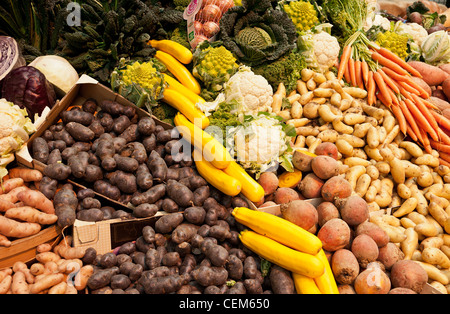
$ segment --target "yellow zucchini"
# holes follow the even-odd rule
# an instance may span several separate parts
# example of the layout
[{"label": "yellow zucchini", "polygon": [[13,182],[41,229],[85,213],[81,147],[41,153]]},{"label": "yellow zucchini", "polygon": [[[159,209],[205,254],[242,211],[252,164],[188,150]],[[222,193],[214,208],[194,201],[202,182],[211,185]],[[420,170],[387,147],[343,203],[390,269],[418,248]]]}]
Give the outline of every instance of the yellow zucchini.
[{"label": "yellow zucchini", "polygon": [[153,47],[169,54],[176,58],[179,61],[184,64],[188,64],[192,62],[193,58],[193,54],[192,54],[191,50],[176,42],[171,40],[150,40],[148,43]]},{"label": "yellow zucchini", "polygon": [[166,66],[169,71],[177,78],[179,82],[192,91],[197,94],[200,94],[201,90],[201,86],[198,82],[186,67],[171,55],[162,51],[156,51],[155,57]]},{"label": "yellow zucchini", "polygon": [[177,91],[182,94],[192,102],[195,104],[200,103],[205,103],[206,101],[200,96],[194,93],[194,92],[187,88],[182,84],[174,78],[164,73],[164,81],[170,85],[165,89],[172,89]]},{"label": "yellow zucchini", "polygon": [[324,264],[325,268],[324,274],[318,277],[314,278],[314,280],[317,286],[323,295],[324,294],[339,294],[339,291],[332,270],[325,253],[322,248],[322,250],[315,256],[320,259],[323,264]]},{"label": "yellow zucchini", "polygon": [[208,161],[215,167],[219,169],[225,169],[233,160],[231,156],[224,146],[211,135],[204,131],[199,127],[190,122],[183,114],[177,113],[174,119],[174,122],[177,127],[177,129],[183,137],[202,153],[204,158]]},{"label": "yellow zucchini", "polygon": [[245,230],[240,232],[239,238],[244,245],[249,249],[263,258],[292,272],[297,273],[312,278],[316,278],[320,276],[324,273],[324,265],[316,256],[298,251],[290,248],[282,244],[256,232],[248,230]]},{"label": "yellow zucchini", "polygon": [[209,126],[209,119],[203,112],[196,108],[194,103],[189,100],[186,96],[175,90],[171,89],[165,89],[163,94],[163,98],[162,100],[183,114],[187,119],[193,123],[201,123],[201,128],[204,129]]},{"label": "yellow zucchini", "polygon": [[194,160],[197,170],[202,177],[213,186],[225,194],[230,196],[234,196],[238,195],[241,191],[241,183],[236,179],[228,175],[222,170],[215,167],[210,163],[204,159],[202,155],[198,150],[194,150],[193,155]]},{"label": "yellow zucchini", "polygon": [[259,233],[268,237],[286,246],[299,251],[313,255],[316,255],[322,248],[322,242],[318,237],[295,224],[283,218],[264,212],[253,210],[243,207],[237,207],[232,212],[233,217],[234,215],[236,221]]},{"label": "yellow zucchini", "polygon": [[299,274],[295,273],[292,273],[292,275],[297,294],[321,294],[321,292],[317,286],[315,282],[315,279]]},{"label": "yellow zucchini", "polygon": [[227,168],[226,167],[223,171],[230,176],[235,178],[241,182],[242,186],[242,194],[246,197],[252,202],[257,203],[261,201],[264,197],[264,190],[260,184],[255,180],[238,164],[234,161],[232,161]]}]

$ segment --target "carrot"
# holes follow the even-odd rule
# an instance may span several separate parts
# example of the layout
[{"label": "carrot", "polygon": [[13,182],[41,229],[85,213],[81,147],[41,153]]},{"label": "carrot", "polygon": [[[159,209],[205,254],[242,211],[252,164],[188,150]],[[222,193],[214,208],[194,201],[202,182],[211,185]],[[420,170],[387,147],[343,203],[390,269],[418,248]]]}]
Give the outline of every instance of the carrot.
[{"label": "carrot", "polygon": [[341,60],[339,65],[337,79],[340,80],[343,78],[345,70],[346,69],[348,65],[348,61],[351,55],[351,51],[352,49],[350,45],[348,45],[343,48],[342,56],[341,54]]},{"label": "carrot", "polygon": [[429,110],[429,111],[433,116],[434,118],[440,126],[448,130],[450,130],[450,119],[449,119],[444,116],[433,110]]},{"label": "carrot", "polygon": [[394,104],[390,107],[391,110],[398,121],[400,128],[401,132],[406,135],[407,131],[407,122],[405,117],[401,109],[398,105]]},{"label": "carrot", "polygon": [[369,79],[369,70],[368,63],[366,61],[362,60],[361,62],[361,66],[363,81],[367,89],[367,87]]},{"label": "carrot", "polygon": [[420,130],[430,134],[430,135],[433,134],[432,138],[437,141],[438,139],[437,134],[429,123],[425,117],[413,102],[406,98],[405,103],[409,110],[417,122]]},{"label": "carrot", "polygon": [[446,133],[440,128],[438,128],[437,131],[438,135],[440,138],[441,142],[445,144],[450,145],[450,136]]},{"label": "carrot", "polygon": [[399,106],[401,110],[402,110],[403,114],[408,122],[409,125],[416,138],[422,142],[423,141],[420,130],[415,120],[405,103],[405,101],[401,100]]},{"label": "carrot", "polygon": [[450,155],[450,145],[447,145],[437,141],[432,140],[428,141],[430,142],[431,147],[438,151],[439,152],[449,153]]},{"label": "carrot", "polygon": [[418,91],[420,96],[426,99],[428,99],[430,96],[426,90],[421,86],[411,79],[410,78],[407,82],[407,84],[413,88]]},{"label": "carrot", "polygon": [[450,155],[449,153],[439,152],[439,158],[440,158],[448,162],[450,162]]},{"label": "carrot", "polygon": [[375,82],[373,78],[373,72],[371,71],[369,71],[368,76],[367,88],[368,96],[368,104],[371,105],[375,104],[375,94],[376,86]]},{"label": "carrot", "polygon": [[420,95],[420,92],[416,89],[407,83],[408,82],[402,81],[398,81],[398,84],[402,87],[408,92],[412,94],[419,95]]},{"label": "carrot", "polygon": [[388,49],[383,47],[380,47],[377,51],[379,54],[391,60],[396,63],[400,66],[405,69],[413,75],[417,77],[423,78],[422,77],[422,76],[419,71],[418,71],[404,60]]},{"label": "carrot", "polygon": [[425,99],[423,99],[424,104],[430,109],[439,110],[439,108],[435,105],[429,101]]},{"label": "carrot", "polygon": [[378,69],[377,72],[379,72],[383,78],[383,79],[390,88],[397,94],[401,93],[398,87],[395,83],[382,69]]},{"label": "carrot", "polygon": [[371,56],[374,61],[376,61],[383,66],[385,66],[400,74],[404,75],[408,75],[410,74],[397,63],[383,56],[377,52],[373,50]]},{"label": "carrot", "polygon": [[355,60],[355,74],[356,86],[357,86],[362,89],[364,89],[364,84],[362,75],[362,64],[360,60]]},{"label": "carrot", "polygon": [[[373,76],[378,88],[379,88],[381,94],[388,104],[392,104],[392,99],[390,94],[388,90],[385,82],[382,77],[380,73],[376,72],[375,71]],[[387,106],[390,107],[390,106],[391,105]]]},{"label": "carrot", "polygon": [[388,75],[393,79],[397,81],[408,81],[409,79],[410,78],[406,75],[402,75],[398,73],[387,67],[382,67],[381,69]]},{"label": "carrot", "polygon": [[445,166],[450,167],[450,162],[448,162],[441,158],[440,159],[439,157],[440,165],[444,165]]},{"label": "carrot", "polygon": [[427,153],[431,154],[432,152],[431,140],[430,139],[427,135],[424,129],[422,127],[420,130],[422,134],[423,141],[422,145],[423,143],[424,148]]},{"label": "carrot", "polygon": [[345,67],[344,76],[345,80],[347,83],[351,83],[351,79],[350,74],[349,65],[347,61],[347,66]]},{"label": "carrot", "polygon": [[407,99],[412,100],[410,101],[414,101],[412,97],[410,92],[406,91],[399,83],[398,81],[394,81],[397,85],[400,91],[400,94]]},{"label": "carrot", "polygon": [[348,62],[349,69],[351,81],[352,86],[356,86],[356,77],[355,60],[352,58],[350,58]]},{"label": "carrot", "polygon": [[414,132],[409,124],[407,126],[407,133],[411,138],[412,140],[416,142],[418,141],[418,137],[417,136]]},{"label": "carrot", "polygon": [[422,101],[422,99],[418,96],[413,94],[412,97],[414,98],[415,102],[415,103],[418,108],[422,113],[434,129],[436,130],[439,126],[434,116]]}]

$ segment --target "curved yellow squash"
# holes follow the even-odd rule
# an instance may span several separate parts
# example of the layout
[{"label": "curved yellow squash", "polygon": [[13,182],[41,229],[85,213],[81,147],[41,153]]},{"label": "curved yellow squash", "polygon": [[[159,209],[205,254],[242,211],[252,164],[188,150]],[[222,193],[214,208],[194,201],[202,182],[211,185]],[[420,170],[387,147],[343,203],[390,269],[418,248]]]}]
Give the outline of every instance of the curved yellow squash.
[{"label": "curved yellow squash", "polygon": [[213,166],[212,164],[205,160],[200,152],[194,149],[193,156],[194,160],[197,170],[202,177],[213,186],[225,194],[230,196],[234,196],[238,195],[241,191],[241,183],[236,179],[231,176],[227,175],[224,171]]},{"label": "curved yellow squash", "polygon": [[192,62],[193,58],[193,54],[192,54],[191,50],[176,42],[171,40],[150,40],[148,43],[153,47],[169,54],[176,58],[179,61],[184,64],[188,64]]},{"label": "curved yellow squash", "polygon": [[253,230],[295,250],[313,255],[316,255],[322,248],[322,242],[318,237],[295,224],[283,218],[264,212],[253,210],[243,207],[237,207],[232,212],[232,214],[238,222]]},{"label": "curved yellow squash", "polygon": [[317,286],[314,278],[311,278],[300,274],[294,273],[292,273],[292,275],[297,294],[321,294],[321,292]]},{"label": "curved yellow squash", "polygon": [[323,248],[316,256],[321,260],[325,267],[325,271],[324,274],[314,279],[315,282],[322,294],[339,294],[339,291],[330,265],[324,251],[323,252]]},{"label": "curved yellow squash", "polygon": [[171,106],[176,109],[184,115],[187,119],[193,123],[201,123],[201,128],[203,129],[209,126],[209,119],[203,112],[196,108],[194,103],[187,98],[186,96],[175,90],[171,89],[165,89],[163,95],[163,100]]},{"label": "curved yellow squash", "polygon": [[198,82],[190,72],[184,65],[171,55],[162,51],[158,50],[155,55],[156,58],[165,65],[170,72],[177,78],[179,82],[192,91],[197,94],[200,94],[201,90],[201,86]]},{"label": "curved yellow squash", "polygon": [[256,232],[247,230],[245,230],[240,233],[239,237],[242,243],[249,249],[265,259],[290,271],[296,273],[312,278],[316,278],[320,276],[324,273],[324,266],[321,260],[319,260],[316,256],[298,251],[290,248],[282,244]]},{"label": "curved yellow squash", "polygon": [[200,103],[202,103],[206,102],[203,98],[187,88],[182,84],[174,78],[164,73],[164,81],[170,85],[165,89],[170,89],[175,90],[183,95],[195,104]]},{"label": "curved yellow squash", "polygon": [[228,175],[233,177],[240,181],[242,185],[242,194],[246,197],[251,201],[255,203],[260,202],[264,197],[264,190],[261,185],[250,176],[245,170],[245,169],[238,164],[234,161],[231,161],[228,167],[223,170]]},{"label": "curved yellow squash", "polygon": [[204,158],[208,161],[215,167],[219,169],[225,169],[233,160],[231,156],[224,146],[209,134],[196,125],[192,124],[182,113],[177,113],[174,119],[174,122],[181,135],[197,149],[202,152]]}]

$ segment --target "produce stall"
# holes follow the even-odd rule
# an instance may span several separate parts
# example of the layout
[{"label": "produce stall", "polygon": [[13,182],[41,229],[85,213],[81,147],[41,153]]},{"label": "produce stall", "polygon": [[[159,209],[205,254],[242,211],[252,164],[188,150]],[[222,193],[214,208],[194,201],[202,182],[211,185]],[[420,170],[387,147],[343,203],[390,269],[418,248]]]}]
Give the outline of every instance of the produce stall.
[{"label": "produce stall", "polygon": [[[0,294],[159,294],[185,295],[392,294],[449,294],[450,288],[450,46],[448,8],[429,1],[288,0],[112,1],[27,0],[25,7],[12,0],[0,5]],[[267,304],[260,300],[251,307],[267,309]]]}]

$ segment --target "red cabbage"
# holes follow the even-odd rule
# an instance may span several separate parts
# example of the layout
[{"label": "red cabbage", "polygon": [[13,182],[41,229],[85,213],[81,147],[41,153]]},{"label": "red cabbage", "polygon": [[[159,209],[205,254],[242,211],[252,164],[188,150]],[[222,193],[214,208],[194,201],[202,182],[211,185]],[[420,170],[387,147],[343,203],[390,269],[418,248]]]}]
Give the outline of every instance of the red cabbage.
[{"label": "red cabbage", "polygon": [[41,114],[45,107],[52,108],[56,101],[56,95],[53,87],[45,77],[45,75],[37,69],[31,66],[23,66],[11,71],[2,81],[2,97],[18,106],[22,108],[26,108],[29,116],[33,121],[35,114],[41,115]]},{"label": "red cabbage", "polygon": [[6,36],[0,36],[0,81],[12,70],[20,66],[24,66],[26,63],[21,55],[16,41],[12,37]]}]

